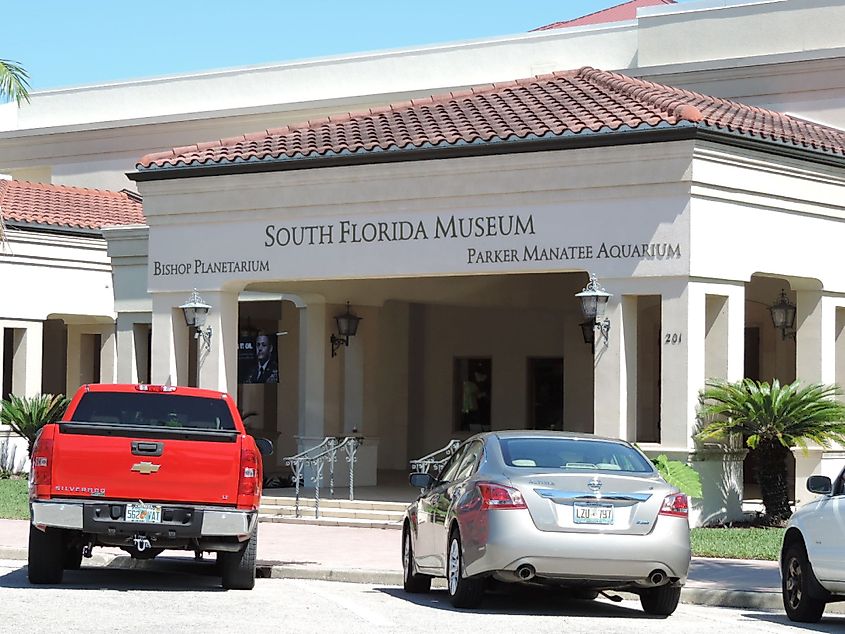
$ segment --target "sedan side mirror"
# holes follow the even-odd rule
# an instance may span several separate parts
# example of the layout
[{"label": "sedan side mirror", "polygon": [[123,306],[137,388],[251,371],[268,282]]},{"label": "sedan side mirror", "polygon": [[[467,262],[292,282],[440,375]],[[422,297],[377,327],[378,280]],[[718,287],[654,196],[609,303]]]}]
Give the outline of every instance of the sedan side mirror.
[{"label": "sedan side mirror", "polygon": [[269,440],[265,438],[256,438],[255,440],[257,447],[259,451],[262,456],[267,456],[272,455],[274,450],[273,443]]},{"label": "sedan side mirror", "polygon": [[436,481],[434,477],[431,474],[423,472],[419,472],[410,474],[409,479],[410,484],[415,488],[426,489],[431,488]]},{"label": "sedan side mirror", "polygon": [[810,492],[823,495],[830,495],[832,492],[832,483],[830,477],[819,475],[812,475],[807,479],[806,487]]}]

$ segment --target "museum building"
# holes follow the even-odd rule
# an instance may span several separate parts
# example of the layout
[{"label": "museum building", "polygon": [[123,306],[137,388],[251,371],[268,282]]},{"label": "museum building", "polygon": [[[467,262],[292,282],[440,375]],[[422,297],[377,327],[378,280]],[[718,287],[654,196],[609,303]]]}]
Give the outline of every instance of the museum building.
[{"label": "museum building", "polygon": [[[229,105],[207,117],[159,112],[156,120],[56,121],[37,127],[0,131],[0,171],[53,185],[0,181],[21,189],[43,188],[58,198],[70,181],[107,183],[145,130],[148,152],[125,170],[129,192],[91,194],[125,201],[120,217],[77,225],[10,216],[0,197],[7,242],[1,255],[4,392],[74,387],[90,379],[198,385],[235,394],[253,432],[278,442],[277,459],[313,445],[327,435],[362,434],[361,482],[376,482],[378,470],[406,470],[408,461],[478,431],[515,428],[562,429],[626,438],[647,451],[687,460],[703,474],[705,495],[696,520],[735,517],[755,486],[744,473],[745,449],[693,441],[699,391],[709,378],[845,383],[845,280],[835,263],[845,209],[845,106],[845,37],[830,28],[845,10],[832,0],[782,0],[768,3],[699,2],[639,9],[635,20],[549,29],[508,39],[348,61],[364,80],[383,62],[419,68],[436,55],[456,60],[488,55],[479,69],[493,81],[466,81],[477,70],[444,63],[410,89],[352,92],[299,104],[246,110]],[[845,451],[815,448],[795,453],[794,476],[839,472]],[[49,154],[102,147],[109,131],[117,130],[100,162],[41,165]],[[578,295],[588,288],[610,294],[605,315],[585,320]],[[321,87],[334,60],[309,67],[245,70],[245,75],[309,73]],[[817,48],[774,37],[788,17],[798,17]],[[195,302],[210,308],[204,325],[187,328],[183,308]],[[493,49],[518,53],[513,75],[503,78]],[[258,349],[267,349],[275,368],[269,380],[253,368]],[[30,296],[35,287],[42,303],[25,315],[8,298]],[[795,322],[773,326],[772,306],[794,307]],[[203,128],[229,129],[237,124],[239,134],[204,143]],[[30,236],[50,236],[36,256],[22,246]],[[581,64],[587,47],[614,72]],[[61,288],[78,304],[51,303],[49,288]],[[542,73],[525,72],[553,54],[556,68]],[[729,37],[752,24],[754,35],[728,45]],[[71,104],[80,94],[45,95]],[[128,95],[147,86],[111,87]],[[72,248],[90,250],[74,265]],[[100,90],[87,89],[95,112]],[[277,125],[246,127],[272,118]]]}]

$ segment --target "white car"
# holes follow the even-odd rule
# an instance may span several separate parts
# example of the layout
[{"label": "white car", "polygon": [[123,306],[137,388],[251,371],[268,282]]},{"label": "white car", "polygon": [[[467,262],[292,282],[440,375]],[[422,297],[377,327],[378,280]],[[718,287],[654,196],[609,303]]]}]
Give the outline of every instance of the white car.
[{"label": "white car", "polygon": [[792,515],[787,527],[780,557],[783,604],[790,620],[801,622],[819,622],[828,602],[845,601],[845,468],[834,481],[826,476],[814,475],[807,479],[807,490],[822,496],[803,506]]}]

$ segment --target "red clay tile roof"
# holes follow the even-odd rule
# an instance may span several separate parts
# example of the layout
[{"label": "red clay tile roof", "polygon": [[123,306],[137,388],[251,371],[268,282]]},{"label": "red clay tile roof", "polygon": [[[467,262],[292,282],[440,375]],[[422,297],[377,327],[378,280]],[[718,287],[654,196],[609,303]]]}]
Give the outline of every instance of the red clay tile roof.
[{"label": "red clay tile roof", "polygon": [[72,228],[97,229],[110,225],[142,224],[146,222],[138,196],[127,193],[21,181],[0,179],[0,214],[4,220]]},{"label": "red clay tile roof", "polygon": [[667,4],[676,4],[676,0],[633,0],[577,18],[566,21],[558,22],[532,29],[532,31],[539,31],[571,27],[617,22],[636,19],[637,8]]},{"label": "red clay tile roof", "polygon": [[561,72],[401,103],[361,113],[335,116],[247,135],[146,155],[137,166],[142,173],[158,169],[254,163],[281,163],[302,158],[331,158],[387,151],[544,139],[552,139],[599,132],[625,132],[677,127],[694,127],[844,156],[845,152],[845,132],[780,113],[622,75],[586,67],[576,71]]}]

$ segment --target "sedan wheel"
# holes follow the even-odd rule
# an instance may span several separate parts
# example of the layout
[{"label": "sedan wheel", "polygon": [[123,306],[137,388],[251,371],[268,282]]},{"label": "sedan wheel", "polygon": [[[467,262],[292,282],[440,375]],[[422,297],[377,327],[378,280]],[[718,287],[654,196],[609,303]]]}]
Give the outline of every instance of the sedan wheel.
[{"label": "sedan wheel", "polygon": [[402,553],[403,573],[403,585],[405,592],[412,593],[426,593],[430,591],[431,577],[427,575],[423,575],[415,572],[415,568],[412,544],[410,530],[406,527],[403,531],[403,549]]},{"label": "sedan wheel", "polygon": [[825,608],[825,602],[811,597],[809,593],[812,571],[804,548],[797,544],[791,546],[787,549],[783,558],[782,583],[782,595],[784,607],[788,617],[793,621],[814,623],[820,621]]},{"label": "sedan wheel", "polygon": [[451,534],[447,556],[447,572],[448,590],[451,602],[455,607],[464,608],[476,607],[482,601],[484,586],[484,580],[480,578],[464,577],[464,565],[459,532],[455,529]]},{"label": "sedan wheel", "polygon": [[665,585],[660,587],[651,588],[640,591],[640,600],[643,610],[648,614],[662,616],[669,616],[675,611],[679,602],[681,592],[681,588],[677,586]]}]

